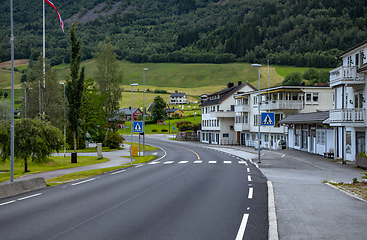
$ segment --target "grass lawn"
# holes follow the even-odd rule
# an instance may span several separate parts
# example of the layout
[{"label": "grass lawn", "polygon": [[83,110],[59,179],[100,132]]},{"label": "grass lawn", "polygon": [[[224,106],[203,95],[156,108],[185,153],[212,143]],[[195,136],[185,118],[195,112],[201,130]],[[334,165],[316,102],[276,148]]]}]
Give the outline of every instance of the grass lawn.
[{"label": "grass lawn", "polygon": [[[47,158],[45,162],[42,163],[28,162],[28,170],[31,172],[24,173],[24,164],[20,161],[15,161],[14,166],[14,178],[20,177],[25,174],[31,174],[62,169],[72,168],[76,167],[97,164],[109,161],[105,158],[98,160],[97,157],[91,156],[78,156],[78,163],[71,163],[71,158],[69,157],[64,158],[63,156],[53,156]],[[10,179],[10,160],[0,164],[0,171],[7,171],[0,174],[0,182],[2,182]]]},{"label": "grass lawn", "polygon": [[[186,118],[169,120],[165,120],[165,125],[151,124],[146,125],[145,128],[145,133],[148,134],[157,134],[166,133],[164,134],[172,133],[172,127],[175,127],[175,132],[176,134],[178,130],[177,127],[175,123],[177,122],[184,121],[188,121],[194,123],[194,117],[190,117]],[[130,126],[131,122],[125,122],[125,129],[120,129],[119,128],[118,133],[122,135],[130,135],[131,133]],[[201,121],[201,116],[196,116],[195,119],[195,123],[200,123]],[[158,132],[153,132],[152,130],[157,128]],[[162,132],[162,128],[163,129],[169,130],[166,132]]]},{"label": "grass lawn", "polygon": [[107,168],[91,170],[68,174],[58,177],[46,180],[47,185],[50,186],[66,183],[68,182],[77,180],[91,177],[102,174],[108,172],[125,168],[138,164],[144,163],[147,162],[154,160],[157,156],[147,155],[149,156],[139,157],[134,157],[135,161],[132,164],[130,163],[120,166]]}]

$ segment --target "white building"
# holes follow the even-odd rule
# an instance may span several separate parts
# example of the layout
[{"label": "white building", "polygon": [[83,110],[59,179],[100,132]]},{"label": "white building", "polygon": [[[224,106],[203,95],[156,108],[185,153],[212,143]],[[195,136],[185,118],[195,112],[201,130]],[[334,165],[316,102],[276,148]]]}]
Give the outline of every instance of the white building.
[{"label": "white building", "polygon": [[[329,87],[291,86],[281,86],[268,89],[264,89],[260,91],[260,113],[271,112],[275,114],[275,126],[260,126],[260,141],[261,147],[268,148],[274,148],[275,144],[280,140],[288,141],[287,137],[288,133],[288,127],[284,125],[279,124],[280,120],[290,115],[301,113],[305,113],[329,110],[333,108],[333,90]],[[258,108],[258,90],[234,95],[236,100],[235,113],[235,121],[234,128],[237,133],[237,140],[242,145],[255,147],[257,143],[259,111]]]},{"label": "white building", "polygon": [[186,94],[184,93],[172,93],[170,96],[170,104],[186,104]]},{"label": "white building", "polygon": [[202,116],[201,125],[201,129],[198,133],[199,138],[201,142],[213,144],[237,144],[237,138],[235,130],[234,132],[235,106],[235,100],[233,96],[235,94],[237,94],[257,90],[251,84],[238,82],[238,85],[234,85],[233,83],[228,83],[227,87],[218,92],[208,95],[208,99],[201,104],[201,112]]},{"label": "white building", "polygon": [[335,153],[335,159],[339,158],[344,160],[355,161],[355,155],[365,151],[366,133],[367,126],[366,117],[366,108],[365,99],[367,95],[367,88],[366,84],[367,76],[367,40],[361,43],[356,45],[335,57],[342,60],[342,66],[339,67],[330,71],[330,85],[334,90],[335,100],[334,109],[330,113],[329,122],[334,128],[336,138],[334,143]]}]

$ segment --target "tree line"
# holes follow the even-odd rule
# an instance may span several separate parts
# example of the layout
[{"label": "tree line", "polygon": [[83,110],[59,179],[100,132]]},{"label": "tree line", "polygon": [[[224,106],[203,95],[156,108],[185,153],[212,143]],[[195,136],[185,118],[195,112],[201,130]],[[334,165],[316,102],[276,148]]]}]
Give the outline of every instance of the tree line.
[{"label": "tree line", "polygon": [[[98,50],[97,45],[109,35],[112,45],[116,46],[115,53],[117,58],[139,63],[144,62],[217,63],[240,62],[253,62],[266,63],[268,59],[272,64],[290,65],[312,67],[335,67],[338,63],[334,56],[367,38],[367,19],[366,2],[362,0],[262,0],[255,1],[243,0],[220,1],[216,0],[138,0],[134,1],[100,0],[81,1],[59,0],[54,2],[64,20],[66,29],[70,28],[75,16],[79,22],[78,31],[83,41],[80,60],[91,59]],[[42,50],[42,17],[41,8],[36,4],[24,4],[24,0],[14,3],[15,58],[38,59]],[[53,10],[46,9],[46,55],[51,65],[70,62],[71,51],[68,33],[64,34],[60,29],[58,18]],[[0,5],[0,34],[8,37],[10,25],[8,17],[9,3]],[[10,60],[10,41],[5,37],[0,40],[0,61]],[[110,14],[106,12],[112,9],[117,9]]]}]

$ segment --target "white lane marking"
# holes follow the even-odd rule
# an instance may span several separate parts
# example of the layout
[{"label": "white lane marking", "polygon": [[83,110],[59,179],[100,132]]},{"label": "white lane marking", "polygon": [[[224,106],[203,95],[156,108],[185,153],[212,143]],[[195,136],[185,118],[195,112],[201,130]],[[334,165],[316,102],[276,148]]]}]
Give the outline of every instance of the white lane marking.
[{"label": "white lane marking", "polygon": [[280,157],[284,157],[286,155],[284,154]]},{"label": "white lane marking", "polygon": [[188,161],[180,161],[179,164],[184,164],[188,163]]},{"label": "white lane marking", "polygon": [[247,223],[249,215],[250,214],[244,214],[239,230],[235,240],[242,240],[243,238]]},{"label": "white lane marking", "polygon": [[212,164],[214,164],[218,162],[216,161],[210,161],[207,163]]},{"label": "white lane marking", "polygon": [[238,161],[239,164],[243,164],[247,165],[248,164],[244,161]]},{"label": "white lane marking", "polygon": [[248,181],[252,181],[252,179],[250,175],[248,175]]},{"label": "white lane marking", "polygon": [[231,164],[233,162],[229,161],[224,161],[224,164]]},{"label": "white lane marking", "polygon": [[90,179],[80,182],[72,184],[70,185],[73,186],[78,185],[84,183],[95,180],[95,178],[91,178],[93,179]]},{"label": "white lane marking", "polygon": [[199,164],[203,162],[201,160],[197,160],[193,162],[195,163],[193,164]]},{"label": "white lane marking", "polygon": [[158,164],[161,162],[154,161],[147,164],[153,165]]},{"label": "white lane marking", "polygon": [[248,174],[250,171],[250,169],[248,167],[247,170]]},{"label": "white lane marking", "polygon": [[6,202],[5,203],[1,203],[0,206],[6,205],[12,203],[16,201],[14,200]]},{"label": "white lane marking", "polygon": [[164,155],[161,157],[157,159],[156,160],[156,161],[160,161],[162,159],[166,157],[166,152],[163,148],[155,146],[158,148],[162,150],[163,152],[164,150]]},{"label": "white lane marking", "polygon": [[120,171],[114,172],[109,175],[111,175],[118,174],[126,171],[127,170],[122,170]]},{"label": "white lane marking", "polygon": [[135,166],[135,168],[142,167],[144,165],[142,164]]},{"label": "white lane marking", "polygon": [[249,188],[248,199],[252,199],[253,195],[253,188]]},{"label": "white lane marking", "polygon": [[175,162],[173,161],[167,161],[162,164],[171,164]]},{"label": "white lane marking", "polygon": [[153,152],[155,153],[152,153],[152,155],[157,155],[157,152]]},{"label": "white lane marking", "polygon": [[19,201],[34,197],[41,195],[43,193],[39,193],[37,194],[36,194],[25,197],[18,199],[17,200]]}]

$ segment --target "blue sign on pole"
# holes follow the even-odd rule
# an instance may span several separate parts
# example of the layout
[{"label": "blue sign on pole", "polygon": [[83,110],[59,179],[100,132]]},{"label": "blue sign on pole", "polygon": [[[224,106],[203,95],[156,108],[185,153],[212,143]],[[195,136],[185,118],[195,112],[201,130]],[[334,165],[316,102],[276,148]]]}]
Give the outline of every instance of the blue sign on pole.
[{"label": "blue sign on pole", "polygon": [[173,125],[172,128],[173,132],[175,129],[175,127]]},{"label": "blue sign on pole", "polygon": [[269,113],[269,112],[267,113],[261,113],[261,125],[264,126],[274,126],[275,124],[275,114],[273,113]]},{"label": "blue sign on pole", "polygon": [[133,125],[133,132],[136,133],[142,133],[143,131],[143,122],[141,121],[135,121]]}]

